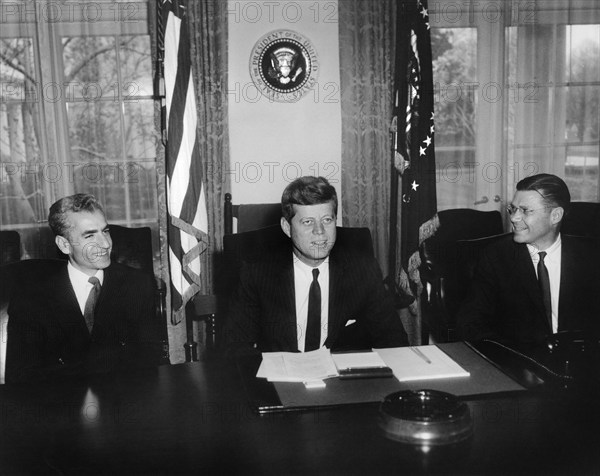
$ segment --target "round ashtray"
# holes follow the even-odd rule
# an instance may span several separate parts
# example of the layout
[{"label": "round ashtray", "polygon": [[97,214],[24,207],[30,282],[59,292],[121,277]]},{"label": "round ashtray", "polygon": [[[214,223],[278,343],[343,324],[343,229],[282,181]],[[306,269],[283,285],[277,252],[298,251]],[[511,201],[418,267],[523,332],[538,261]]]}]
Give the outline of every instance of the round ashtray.
[{"label": "round ashtray", "polygon": [[407,390],[393,393],[385,397],[380,406],[379,413],[379,424],[387,438],[404,443],[423,446],[445,445],[461,442],[469,438],[472,433],[472,422],[468,406],[452,394],[433,390]]}]

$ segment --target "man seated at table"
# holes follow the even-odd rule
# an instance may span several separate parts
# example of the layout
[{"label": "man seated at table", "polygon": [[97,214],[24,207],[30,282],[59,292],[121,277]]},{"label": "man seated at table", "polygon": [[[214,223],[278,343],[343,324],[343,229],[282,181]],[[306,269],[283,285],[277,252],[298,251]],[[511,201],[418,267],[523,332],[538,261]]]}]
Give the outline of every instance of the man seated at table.
[{"label": "man seated at table", "polygon": [[570,206],[570,193],[564,181],[555,175],[540,174],[525,178],[517,184],[517,190],[507,210],[511,220],[513,233],[485,249],[476,269],[470,293],[458,314],[459,331],[465,340],[493,339],[520,348],[534,348],[545,341],[550,335],[562,331],[583,330],[589,336],[600,335],[600,256],[598,242],[578,237],[567,236],[560,233],[561,223]]},{"label": "man seated at table", "polygon": [[323,177],[301,177],[287,186],[282,196],[282,209],[281,228],[290,239],[285,246],[270,250],[268,254],[242,264],[239,287],[232,298],[224,335],[230,350],[255,349],[259,351],[311,351],[325,346],[333,350],[355,346],[368,347],[394,347],[407,345],[407,336],[389,294],[385,290],[379,265],[372,256],[353,251],[346,246],[336,244],[336,219],[338,202],[335,188]]},{"label": "man seated at table", "polygon": [[92,195],[77,194],[59,200],[51,206],[48,220],[58,247],[69,258],[56,274],[34,278],[30,286],[21,289],[11,299],[8,311],[9,316],[7,336],[6,382],[37,381],[113,371],[118,369],[157,365],[160,357],[154,304],[155,284],[153,277],[141,271],[110,261],[112,242],[102,206]]}]

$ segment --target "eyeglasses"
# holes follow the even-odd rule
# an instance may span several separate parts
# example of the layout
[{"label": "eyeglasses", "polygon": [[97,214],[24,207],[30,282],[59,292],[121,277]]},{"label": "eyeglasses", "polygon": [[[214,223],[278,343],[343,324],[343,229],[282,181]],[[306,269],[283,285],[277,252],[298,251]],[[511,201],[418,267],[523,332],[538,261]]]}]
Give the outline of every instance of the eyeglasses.
[{"label": "eyeglasses", "polygon": [[506,208],[507,213],[511,216],[516,214],[519,210],[523,216],[532,216],[535,211],[542,210],[553,207],[547,206],[536,209],[529,209],[521,207],[516,207],[512,205],[508,205]]}]

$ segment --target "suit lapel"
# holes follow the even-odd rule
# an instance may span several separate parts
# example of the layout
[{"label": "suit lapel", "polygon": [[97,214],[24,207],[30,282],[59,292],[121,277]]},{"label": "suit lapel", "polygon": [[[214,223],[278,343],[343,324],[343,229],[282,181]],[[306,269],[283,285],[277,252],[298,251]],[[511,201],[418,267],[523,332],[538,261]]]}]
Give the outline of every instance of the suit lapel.
[{"label": "suit lapel", "polygon": [[280,250],[275,258],[271,263],[270,269],[267,272],[267,276],[271,276],[273,280],[271,288],[275,293],[280,292],[281,305],[281,309],[290,310],[281,317],[285,320],[283,328],[284,332],[281,337],[287,348],[298,349],[297,323],[296,314],[295,289],[293,259],[293,253],[290,247],[284,247],[284,249]]},{"label": "suit lapel", "polygon": [[581,274],[577,272],[577,268],[580,264],[580,258],[577,257],[575,248],[567,237],[561,236],[561,267],[559,291],[559,310],[558,315],[559,317],[558,330],[569,329],[568,315],[572,313],[573,309],[578,309],[580,304],[573,302],[573,298],[577,296],[578,279]]},{"label": "suit lapel", "polygon": [[346,263],[343,257],[333,249],[330,255],[329,266],[329,296],[328,319],[328,336],[325,344],[330,348],[331,342],[335,342],[336,338],[340,331],[343,323],[340,317],[343,313],[344,301],[343,282],[344,284],[343,275],[345,271]]},{"label": "suit lapel", "polygon": [[[120,296],[122,288],[124,284],[124,276],[115,269],[112,265],[104,270],[104,278],[103,282],[96,306],[95,319],[98,321],[110,317],[110,313],[103,312],[111,302],[120,302]],[[111,298],[107,299],[109,295]]]},{"label": "suit lapel", "polygon": [[52,312],[56,319],[67,335],[73,335],[80,339],[89,339],[89,333],[87,328],[71,283],[68,274],[67,265],[65,264],[56,275],[50,278],[48,282],[49,300],[53,308]]}]

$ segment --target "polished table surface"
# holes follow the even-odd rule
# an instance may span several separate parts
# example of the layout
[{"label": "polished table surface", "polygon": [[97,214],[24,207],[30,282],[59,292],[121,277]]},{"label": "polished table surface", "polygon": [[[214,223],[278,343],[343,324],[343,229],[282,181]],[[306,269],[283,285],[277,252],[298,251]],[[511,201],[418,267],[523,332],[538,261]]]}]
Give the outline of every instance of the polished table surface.
[{"label": "polished table surface", "polygon": [[433,448],[427,452],[386,439],[377,425],[378,405],[374,403],[313,410],[257,415],[249,406],[236,367],[224,360],[216,360],[168,366],[130,376],[110,376],[82,381],[29,386],[0,386],[0,474],[274,474],[408,474],[421,472],[468,473],[510,473],[567,474],[600,472],[600,448],[598,399],[559,389],[529,391],[467,399],[474,424],[474,433],[471,441],[455,447]]}]

